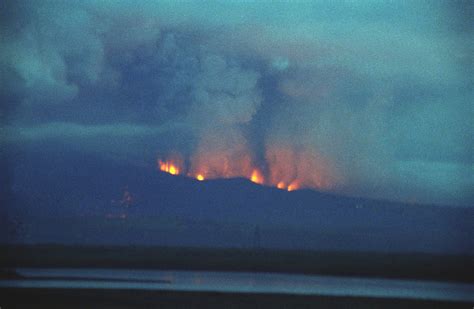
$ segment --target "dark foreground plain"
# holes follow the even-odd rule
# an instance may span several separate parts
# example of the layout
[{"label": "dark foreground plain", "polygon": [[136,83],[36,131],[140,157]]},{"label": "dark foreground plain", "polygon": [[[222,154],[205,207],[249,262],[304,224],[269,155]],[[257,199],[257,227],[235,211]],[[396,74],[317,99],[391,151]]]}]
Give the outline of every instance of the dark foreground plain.
[{"label": "dark foreground plain", "polygon": [[[328,252],[256,249],[179,248],[175,247],[90,247],[51,245],[35,245],[31,246],[0,246],[0,265],[5,269],[17,267],[70,268],[118,268],[141,269],[222,271],[289,273],[363,277],[410,279],[469,282],[474,282],[474,260],[473,256],[420,254],[401,254],[369,252]],[[13,275],[4,271],[3,276]]]}]

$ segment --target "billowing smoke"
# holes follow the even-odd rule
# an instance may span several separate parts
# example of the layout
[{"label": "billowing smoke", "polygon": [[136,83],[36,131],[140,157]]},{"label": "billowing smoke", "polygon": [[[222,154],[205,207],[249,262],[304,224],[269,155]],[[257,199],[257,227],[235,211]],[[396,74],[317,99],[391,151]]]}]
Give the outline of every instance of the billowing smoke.
[{"label": "billowing smoke", "polygon": [[[452,4],[340,2],[336,4],[292,3],[188,3],[160,2],[138,5],[128,1],[115,2],[5,1],[0,4],[0,50],[0,99],[4,104],[0,111],[17,141],[44,138],[64,139],[85,151],[120,154],[124,157],[142,155],[144,149],[163,160],[175,158],[184,174],[206,178],[233,177],[263,178],[257,182],[289,189],[314,188],[347,194],[407,201],[472,205],[473,170],[472,137],[472,84],[469,45],[472,29],[464,13],[470,2]],[[117,140],[121,138],[133,140],[134,147],[126,147]],[[51,129],[47,126],[69,128],[63,131]]]},{"label": "billowing smoke", "polygon": [[200,70],[196,76],[191,95],[192,103],[189,110],[188,118],[198,136],[197,146],[191,157],[191,174],[203,174],[207,177],[244,177],[251,174],[251,152],[241,128],[252,121],[260,106],[261,100],[257,83],[259,74],[251,70],[245,69],[233,60],[219,56],[206,54],[200,60]]}]

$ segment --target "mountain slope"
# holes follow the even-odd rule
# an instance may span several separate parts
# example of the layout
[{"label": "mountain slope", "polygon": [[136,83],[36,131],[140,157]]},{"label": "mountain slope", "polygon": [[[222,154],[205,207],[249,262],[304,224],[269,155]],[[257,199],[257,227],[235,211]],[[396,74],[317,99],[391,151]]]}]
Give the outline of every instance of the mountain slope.
[{"label": "mountain slope", "polygon": [[[444,207],[431,205],[416,205],[341,196],[309,190],[302,190],[290,192],[254,184],[245,179],[221,179],[200,182],[190,178],[162,173],[150,164],[111,159],[96,155],[43,147],[20,152],[12,161],[13,196],[8,209],[9,217],[21,223],[6,240],[23,242],[102,243],[239,247],[256,246],[313,249],[396,251],[447,252],[474,252],[474,247],[469,235],[473,234],[472,222],[474,211],[469,208]],[[131,196],[128,204],[123,201],[125,192]]]}]

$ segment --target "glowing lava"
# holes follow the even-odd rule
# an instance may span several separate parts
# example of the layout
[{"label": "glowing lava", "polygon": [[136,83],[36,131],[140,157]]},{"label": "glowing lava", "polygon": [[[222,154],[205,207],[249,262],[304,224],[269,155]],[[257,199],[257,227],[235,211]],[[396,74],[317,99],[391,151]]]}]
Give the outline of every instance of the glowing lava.
[{"label": "glowing lava", "polygon": [[165,159],[157,161],[160,170],[173,175],[185,175],[200,181],[221,178],[246,178],[256,184],[275,187],[282,190],[292,191],[305,188],[328,189],[337,182],[335,175],[327,161],[314,150],[302,147],[295,149],[286,145],[267,147],[265,155],[264,169],[258,168],[254,161],[252,153],[245,147],[237,147],[238,151],[227,151],[223,149],[208,151],[204,149],[186,159],[178,153],[173,152]]},{"label": "glowing lava", "polygon": [[292,182],[288,187],[287,190],[289,191],[293,191],[299,189],[299,186],[297,182],[296,181]]},{"label": "glowing lava", "polygon": [[159,163],[159,167],[161,171],[166,172],[173,175],[178,175],[180,172],[179,168],[174,164],[170,162],[165,162],[160,160]]},{"label": "glowing lava", "polygon": [[262,184],[264,183],[264,179],[262,174],[261,173],[258,169],[254,169],[250,178],[251,181],[258,184]]},{"label": "glowing lava", "polygon": [[172,175],[178,175],[182,173],[183,167],[184,166],[183,161],[180,156],[174,155],[173,159],[163,160],[158,160],[158,166],[161,171],[168,173]]}]

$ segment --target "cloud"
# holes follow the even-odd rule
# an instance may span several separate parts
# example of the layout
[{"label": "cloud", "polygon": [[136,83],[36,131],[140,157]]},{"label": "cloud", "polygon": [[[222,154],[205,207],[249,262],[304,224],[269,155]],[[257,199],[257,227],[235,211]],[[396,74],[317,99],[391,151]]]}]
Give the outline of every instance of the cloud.
[{"label": "cloud", "polygon": [[[474,165],[472,150],[472,68],[469,64],[471,28],[464,12],[470,3],[394,2],[365,1],[276,3],[218,1],[177,3],[170,1],[137,4],[131,1],[86,1],[78,3],[6,1],[1,14],[0,88],[2,101],[9,102],[0,111],[10,116],[12,126],[40,128],[37,134],[29,133],[32,140],[46,133],[42,125],[51,128],[60,123],[75,123],[56,134],[73,139],[82,139],[80,134],[130,135],[148,136],[150,148],[155,146],[156,152],[179,151],[201,167],[203,160],[215,169],[216,156],[229,161],[256,162],[264,170],[270,168],[269,158],[283,146],[288,147],[283,156],[310,163],[289,164],[289,168],[303,169],[307,183],[323,182],[317,174],[331,180],[330,190],[351,194],[407,200],[414,195],[427,202],[457,201],[461,204],[472,204],[472,198],[460,189],[473,182],[471,175],[458,170]],[[160,128],[167,127],[168,140],[153,141],[154,136],[135,128]],[[440,179],[436,168],[441,169],[451,185]],[[234,164],[241,170],[250,169],[251,163]],[[120,127],[115,133],[106,130],[107,126]],[[409,177],[405,169],[416,161]],[[410,179],[420,179],[411,187]]]},{"label": "cloud", "polygon": [[154,44],[159,34],[159,28],[142,12],[138,12],[134,15],[128,15],[124,10],[114,10],[114,15],[108,15],[105,6],[102,11],[84,3],[62,3],[55,1],[44,1],[40,3],[5,1],[3,15],[15,11],[15,21],[4,16],[4,32],[0,62],[8,71],[2,70],[1,80],[8,82],[9,76],[5,74],[14,72],[21,82],[16,88],[4,90],[21,92],[21,98],[17,104],[51,104],[68,102],[75,98],[82,89],[102,82],[113,69],[106,58],[119,53],[121,58],[126,58],[128,53],[138,47],[146,47],[150,42]]},{"label": "cloud", "polygon": [[198,123],[203,124],[216,122],[229,125],[250,122],[256,113],[260,103],[259,91],[256,85],[259,77],[258,73],[250,70],[241,69],[237,63],[231,63],[221,56],[207,55],[201,59],[201,69],[196,78],[193,94],[194,99],[190,114],[192,118],[196,117]]}]

